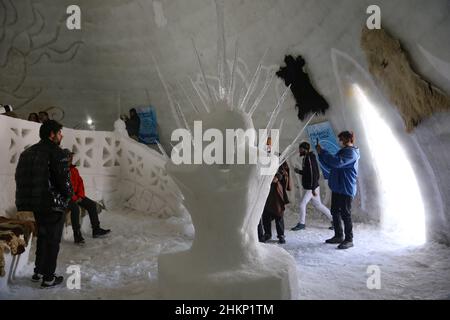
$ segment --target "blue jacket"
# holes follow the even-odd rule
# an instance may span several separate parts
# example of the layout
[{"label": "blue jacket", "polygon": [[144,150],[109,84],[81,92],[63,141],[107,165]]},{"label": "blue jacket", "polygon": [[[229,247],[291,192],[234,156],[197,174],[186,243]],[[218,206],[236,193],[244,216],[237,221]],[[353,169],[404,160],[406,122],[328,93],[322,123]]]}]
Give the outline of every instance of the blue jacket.
[{"label": "blue jacket", "polygon": [[354,197],[356,196],[357,190],[357,185],[358,165],[360,157],[360,153],[358,147],[346,147],[338,151],[336,155],[334,155],[323,149],[319,156],[319,160],[323,166],[329,168],[330,172],[329,176],[324,177],[328,180],[329,187],[333,192]]}]

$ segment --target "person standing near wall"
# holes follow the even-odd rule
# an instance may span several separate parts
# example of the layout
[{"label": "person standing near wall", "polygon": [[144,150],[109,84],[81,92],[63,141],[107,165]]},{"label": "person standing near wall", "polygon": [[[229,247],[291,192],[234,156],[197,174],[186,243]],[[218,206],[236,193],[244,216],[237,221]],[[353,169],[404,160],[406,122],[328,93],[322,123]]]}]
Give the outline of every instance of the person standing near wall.
[{"label": "person standing near wall", "polygon": [[38,117],[39,115],[39,119],[40,123],[43,123],[49,120],[50,120],[49,114],[45,111],[40,111]]},{"label": "person standing near wall", "polygon": [[[342,148],[335,156],[323,149],[318,141],[316,148],[319,156],[319,160],[322,165],[330,169],[329,177],[325,177],[329,182],[329,186],[332,191],[332,199],[331,212],[333,219],[335,233],[334,237],[326,241],[326,243],[333,244],[339,244],[338,249],[348,249],[353,247],[353,228],[351,214],[351,209],[352,201],[357,192],[357,186],[358,166],[360,157],[360,153],[358,148],[354,146],[355,137],[353,132],[345,131],[338,135]],[[344,223],[344,230],[342,229],[341,218]]]},{"label": "person standing near wall", "polygon": [[264,234],[260,242],[266,242],[272,238],[272,220],[274,220],[280,245],[286,243],[284,231],[284,215],[285,207],[289,202],[287,191],[291,190],[291,186],[289,170],[287,163],[280,166],[272,182],[270,192],[265,205],[262,217],[262,222]]},{"label": "person standing near wall", "polygon": [[36,113],[30,113],[28,117],[28,121],[39,123],[40,123],[38,114]]},{"label": "person standing near wall", "polygon": [[16,206],[19,211],[32,211],[37,225],[37,244],[34,274],[31,281],[37,282],[42,279],[41,288],[53,287],[62,283],[64,278],[55,274],[60,245],[65,218],[65,214],[72,192],[69,171],[68,158],[60,147],[62,137],[62,125],[55,121],[49,120],[41,125],[39,133],[40,142],[26,149],[20,156],[15,174],[16,186]]},{"label": "person standing near wall", "polygon": [[333,219],[329,209],[322,204],[320,197],[320,190],[319,183],[320,175],[319,166],[315,154],[309,149],[311,148],[310,144],[306,142],[302,142],[299,147],[300,157],[303,157],[302,169],[295,168],[294,171],[298,174],[302,175],[302,185],[305,191],[300,204],[300,219],[298,224],[290,230],[295,231],[306,229],[306,210],[308,204],[311,200],[316,209],[317,209],[326,216],[331,223]]},{"label": "person standing near wall", "polygon": [[126,120],[126,128],[128,133],[130,137],[131,138],[139,142],[140,124],[141,121],[137,113],[136,109],[132,108],[134,109],[130,109],[129,114],[130,114],[130,118]]}]

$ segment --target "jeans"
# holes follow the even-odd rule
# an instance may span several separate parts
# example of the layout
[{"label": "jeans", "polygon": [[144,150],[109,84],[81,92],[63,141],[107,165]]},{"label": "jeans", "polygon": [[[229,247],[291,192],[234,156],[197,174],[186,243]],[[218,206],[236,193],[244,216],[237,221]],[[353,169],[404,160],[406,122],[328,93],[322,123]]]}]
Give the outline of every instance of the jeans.
[{"label": "jeans", "polygon": [[275,220],[275,224],[278,238],[280,239],[285,237],[284,232],[285,227],[284,224],[284,218],[282,217],[278,217],[271,214],[270,212],[265,211],[263,212],[262,221],[263,227],[266,238],[267,237],[270,239],[272,236],[272,220]]},{"label": "jeans", "polygon": [[[353,241],[353,228],[351,214],[351,208],[353,197],[336,193],[332,193],[332,197],[331,212],[333,219],[333,223],[336,237],[342,238],[345,231],[345,241]],[[342,227],[341,218],[344,223],[344,232]]]},{"label": "jeans", "polygon": [[71,200],[69,204],[69,208],[71,211],[71,216],[72,228],[74,232],[79,231],[81,227],[80,224],[80,211],[79,207],[83,208],[88,211],[92,229],[94,230],[99,228],[100,224],[97,211],[97,203],[86,197],[81,200],[81,201],[77,203]]},{"label": "jeans", "polygon": [[60,246],[61,239],[65,220],[65,214],[58,212],[35,212],[34,215],[37,226],[37,243],[35,265],[34,273],[43,275],[46,282],[52,280],[55,273]]}]

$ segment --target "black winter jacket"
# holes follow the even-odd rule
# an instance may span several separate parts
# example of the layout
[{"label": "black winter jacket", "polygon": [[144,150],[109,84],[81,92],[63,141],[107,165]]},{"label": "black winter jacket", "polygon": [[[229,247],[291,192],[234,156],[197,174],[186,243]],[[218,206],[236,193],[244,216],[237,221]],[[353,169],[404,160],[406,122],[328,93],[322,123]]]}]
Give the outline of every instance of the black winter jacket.
[{"label": "black winter jacket", "polygon": [[313,152],[309,152],[309,153],[305,155],[303,162],[302,170],[296,170],[297,173],[302,175],[302,185],[305,190],[315,190],[319,185],[320,173],[318,163],[315,155]]},{"label": "black winter jacket", "polygon": [[73,193],[70,178],[70,174],[68,161],[68,157],[59,146],[49,140],[41,140],[41,141],[25,150],[20,156],[15,175],[16,185],[16,206],[19,211],[48,212],[50,211],[63,212],[67,209],[68,203]]},{"label": "black winter jacket", "polygon": [[130,137],[137,136],[135,137],[139,137],[140,129],[140,125],[141,121],[138,115],[135,116],[130,118],[126,123],[126,128],[128,133]]}]

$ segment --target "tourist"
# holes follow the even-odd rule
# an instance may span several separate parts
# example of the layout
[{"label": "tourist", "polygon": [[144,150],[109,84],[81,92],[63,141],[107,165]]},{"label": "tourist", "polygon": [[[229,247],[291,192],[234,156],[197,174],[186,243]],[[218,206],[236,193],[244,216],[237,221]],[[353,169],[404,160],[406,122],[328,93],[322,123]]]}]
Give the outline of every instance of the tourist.
[{"label": "tourist", "polygon": [[134,109],[130,109],[129,113],[130,115],[129,119],[126,120],[126,128],[128,133],[130,137],[131,138],[139,142],[139,138],[140,126],[141,121],[137,113],[136,109],[132,108]]},{"label": "tourist", "polygon": [[39,114],[39,120],[42,124],[43,123],[47,121],[50,120],[49,115],[46,111],[40,111]]},{"label": "tourist", "polygon": [[291,190],[291,184],[289,174],[289,168],[286,162],[280,166],[272,182],[269,195],[266,201],[262,217],[262,221],[264,232],[262,242],[266,242],[272,238],[272,221],[275,220],[277,235],[280,244],[286,244],[284,230],[284,217],[285,205],[289,203],[287,191]]},{"label": "tourist", "polygon": [[302,175],[302,186],[304,190],[304,194],[300,204],[300,218],[299,222],[291,231],[298,231],[306,228],[306,209],[309,202],[311,201],[315,208],[325,215],[329,222],[333,220],[329,209],[321,203],[319,182],[320,176],[319,166],[315,154],[310,149],[310,143],[304,142],[299,145],[299,153],[301,158],[303,156],[302,169],[295,168],[294,171],[298,174]]},{"label": "tourist", "polygon": [[55,121],[50,120],[41,125],[39,134],[41,141],[26,149],[20,156],[15,175],[16,183],[16,206],[18,211],[29,211],[33,212],[37,227],[37,242],[34,274],[31,281],[38,282],[42,279],[41,288],[53,287],[63,282],[63,277],[55,275],[66,210],[72,193],[69,170],[68,160],[64,152],[59,146],[62,139],[62,125]]},{"label": "tourist", "polygon": [[98,216],[99,211],[98,207],[99,207],[98,203],[85,196],[84,183],[77,168],[73,163],[73,157],[74,153],[67,149],[63,150],[67,154],[70,168],[70,175],[73,191],[73,195],[69,204],[69,208],[71,212],[71,220],[74,237],[74,243],[82,246],[85,242],[81,232],[81,227],[79,219],[80,215],[80,207],[85,209],[88,212],[92,229],[92,234],[93,238],[98,238],[110,233],[111,230],[107,230],[100,228],[100,222]]},{"label": "tourist", "polygon": [[36,113],[30,113],[28,117],[28,121],[39,123],[40,123],[38,114]]},{"label": "tourist", "polygon": [[[345,131],[338,135],[342,149],[334,155],[322,148],[318,140],[316,148],[319,156],[319,160],[323,166],[329,169],[329,177],[325,177],[329,182],[329,186],[332,191],[332,197],[331,212],[333,220],[335,235],[334,237],[326,241],[326,243],[333,244],[339,244],[338,249],[348,249],[353,247],[353,228],[351,214],[352,199],[356,196],[357,190],[358,165],[360,157],[360,153],[358,148],[354,146],[355,137],[353,132]],[[344,223],[344,232],[342,228],[341,218]]]}]

